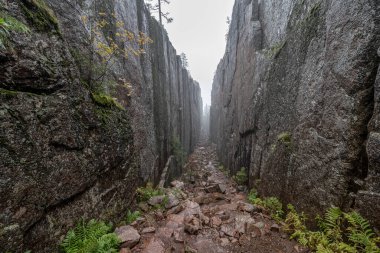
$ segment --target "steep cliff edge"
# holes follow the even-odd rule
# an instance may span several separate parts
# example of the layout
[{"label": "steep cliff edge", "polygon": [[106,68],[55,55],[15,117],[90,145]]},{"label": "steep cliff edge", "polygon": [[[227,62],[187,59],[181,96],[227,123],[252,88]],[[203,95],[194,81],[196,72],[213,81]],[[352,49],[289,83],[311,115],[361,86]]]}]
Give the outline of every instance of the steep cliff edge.
[{"label": "steep cliff edge", "polygon": [[[0,50],[0,251],[24,252],[27,248],[37,252],[55,252],[59,239],[80,219],[98,218],[116,222],[124,216],[134,197],[135,187],[147,181],[157,181],[171,152],[173,140],[178,138],[186,152],[191,152],[199,138],[202,103],[199,86],[184,68],[164,29],[152,18],[141,0],[105,1],[45,0],[0,0],[1,15],[12,16],[29,27],[30,33],[11,33],[6,49]],[[92,54],[91,33],[83,19],[105,15],[108,26],[95,35],[107,44],[108,37],[116,36],[118,29],[123,28],[134,33],[136,38],[141,31],[153,40],[153,44],[131,45],[135,50],[144,49],[146,53],[136,57],[132,52],[128,57],[115,55],[107,66],[95,55],[90,63],[87,56]],[[98,74],[101,81],[101,89],[93,87],[88,78],[90,74],[94,76]],[[122,47],[128,47],[127,43],[122,42]]]},{"label": "steep cliff edge", "polygon": [[274,195],[304,211],[312,217],[332,205],[344,208],[356,208],[376,226],[380,228],[380,171],[379,78],[376,79],[379,63],[378,49],[380,45],[380,3],[375,0],[346,1],[297,0],[237,0],[234,7],[225,55],[219,65],[213,82],[210,137],[217,145],[219,158],[234,172],[245,166],[249,172],[249,184],[265,196]]}]

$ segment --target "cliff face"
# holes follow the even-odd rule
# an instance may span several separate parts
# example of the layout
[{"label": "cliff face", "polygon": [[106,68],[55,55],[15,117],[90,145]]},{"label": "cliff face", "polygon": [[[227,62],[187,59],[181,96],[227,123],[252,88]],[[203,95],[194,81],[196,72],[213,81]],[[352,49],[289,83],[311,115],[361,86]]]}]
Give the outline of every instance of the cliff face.
[{"label": "cliff face", "polygon": [[380,45],[380,3],[375,0],[339,0],[335,1],[313,0],[264,0],[236,0],[225,55],[218,66],[212,90],[211,127],[210,133],[212,141],[217,144],[220,160],[234,172],[245,166],[249,172],[249,186],[257,188],[263,196],[278,196],[286,203],[291,203],[312,217],[333,205],[345,208],[354,207],[379,227],[380,223],[380,159],[379,78],[376,79],[379,63],[378,49]]},{"label": "cliff face", "polygon": [[[162,27],[152,19],[141,0],[98,1],[52,0],[35,0],[11,1],[0,0],[1,11],[16,18],[31,29],[30,34],[12,33],[6,50],[0,50],[0,252],[23,252],[27,249],[37,252],[55,252],[59,239],[80,219],[98,218],[116,222],[124,216],[134,197],[135,187],[149,180],[157,182],[166,161],[170,155],[173,138],[177,136],[186,152],[191,152],[199,138],[202,104],[199,86],[182,67],[181,62]],[[119,56],[112,57],[112,63],[106,66],[95,56],[88,62],[91,34],[83,21],[85,17],[104,15],[109,18],[107,30],[104,26],[98,36],[106,42],[108,36],[115,36],[117,29],[121,26],[135,33],[142,32],[149,36],[155,43],[144,46],[146,53],[138,57],[132,54],[127,57]],[[89,73],[95,76],[95,67],[104,67],[101,78],[102,91],[111,97],[100,96],[87,81]],[[116,98],[121,105],[115,103],[111,96]]]}]

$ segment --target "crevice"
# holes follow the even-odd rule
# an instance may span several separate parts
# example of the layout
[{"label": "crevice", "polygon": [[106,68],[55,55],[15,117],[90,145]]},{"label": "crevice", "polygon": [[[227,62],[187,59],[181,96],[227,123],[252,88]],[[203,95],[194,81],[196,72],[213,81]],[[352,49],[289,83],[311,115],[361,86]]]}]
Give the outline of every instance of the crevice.
[{"label": "crevice", "polygon": [[257,127],[253,127],[255,128],[249,129],[247,130],[242,133],[240,132],[239,134],[241,139],[243,139],[253,134],[255,134],[256,130],[257,132]]},{"label": "crevice", "polygon": [[61,151],[63,150],[72,151],[83,151],[84,149],[84,147],[82,146],[69,146],[65,144],[54,141],[53,141],[49,143],[51,146]]},{"label": "crevice", "polygon": [[24,232],[24,238],[27,237],[27,236],[38,224],[44,220],[49,213],[74,201],[80,197],[85,193],[95,186],[97,182],[97,179],[95,182],[90,185],[86,187],[82,190],[67,198],[62,200],[57,203],[47,207],[48,208],[45,208],[43,213],[39,219],[28,226],[28,227]]},{"label": "crevice", "polygon": [[377,57],[375,65],[368,83],[372,83],[372,86],[368,96],[367,106],[362,109],[368,111],[368,116],[365,120],[363,124],[364,131],[360,136],[362,144],[361,145],[361,150],[357,160],[353,164],[354,169],[350,174],[350,180],[348,184],[347,195],[346,197],[349,201],[349,207],[354,209],[355,205],[355,198],[357,193],[365,188],[365,179],[367,178],[369,170],[369,161],[367,152],[366,148],[369,137],[370,132],[369,127],[370,122],[374,116],[375,106],[375,91],[376,79],[377,75],[380,65],[380,58]]}]

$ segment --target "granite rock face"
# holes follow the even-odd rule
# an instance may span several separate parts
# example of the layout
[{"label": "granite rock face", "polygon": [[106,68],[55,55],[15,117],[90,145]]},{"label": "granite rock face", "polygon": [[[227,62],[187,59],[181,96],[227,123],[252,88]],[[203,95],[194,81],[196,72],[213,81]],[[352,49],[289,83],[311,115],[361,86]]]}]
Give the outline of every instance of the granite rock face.
[{"label": "granite rock face", "polygon": [[[0,252],[25,252],[28,248],[34,252],[57,252],[57,246],[65,233],[80,219],[97,218],[116,222],[123,217],[133,200],[135,188],[148,181],[157,181],[168,157],[172,154],[171,144],[174,137],[178,137],[185,151],[191,152],[199,138],[202,103],[199,86],[184,68],[164,29],[152,18],[141,0],[106,1],[46,0],[33,0],[11,1],[0,0],[1,11],[18,19],[30,28],[30,34],[12,33],[6,50],[0,50]],[[131,55],[127,58],[115,56],[102,79],[103,92],[117,99],[121,106],[98,101],[86,80],[90,70],[86,57],[89,51],[89,32],[82,19],[100,14],[105,13],[112,28],[121,25],[137,34],[141,31],[150,37],[155,43],[144,46],[146,53],[139,57]],[[115,35],[115,30],[102,29],[101,37],[106,41],[107,36]],[[101,61],[97,59],[92,64],[97,64]]]},{"label": "granite rock face", "polygon": [[380,170],[379,76],[380,18],[380,2],[375,0],[339,0],[335,1],[313,0],[264,0],[236,0],[228,37],[226,52],[217,69],[212,90],[211,123],[210,133],[212,141],[217,144],[219,157],[234,173],[244,166],[249,172],[249,185],[258,189],[260,194],[267,196],[278,196],[286,203],[291,203],[312,217],[333,205],[346,209],[355,207],[376,226],[380,228]]}]

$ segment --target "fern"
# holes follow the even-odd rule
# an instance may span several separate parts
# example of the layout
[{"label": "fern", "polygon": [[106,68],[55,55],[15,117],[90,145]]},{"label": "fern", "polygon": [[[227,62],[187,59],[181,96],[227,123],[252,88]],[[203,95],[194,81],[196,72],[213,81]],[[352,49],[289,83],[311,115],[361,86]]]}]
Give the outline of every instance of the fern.
[{"label": "fern", "polygon": [[248,195],[248,199],[252,204],[261,206],[263,207],[269,211],[273,219],[277,221],[281,221],[283,218],[284,212],[282,208],[282,203],[277,198],[273,197],[265,198],[266,199],[261,199],[256,195],[258,195],[256,190],[255,189],[251,189],[250,193]]},{"label": "fern", "polygon": [[138,211],[131,212],[129,209],[126,217],[126,223],[129,224],[133,223],[135,221],[140,217],[141,213]]},{"label": "fern", "polygon": [[375,234],[371,228],[369,222],[356,212],[346,213],[342,212],[339,208],[333,207],[327,210],[323,218],[317,216],[317,220],[320,230],[321,231],[308,231],[305,225],[306,218],[303,213],[300,216],[292,205],[288,205],[289,212],[286,216],[285,223],[283,230],[290,234],[290,239],[296,239],[300,244],[305,246],[314,252],[321,253],[380,253],[380,251],[377,245],[379,239],[375,238]]},{"label": "fern", "polygon": [[339,208],[335,207],[330,207],[332,208],[328,209],[325,215],[324,220],[321,220],[319,224],[320,228],[326,235],[331,241],[341,241],[342,239],[342,232],[341,227],[343,219],[343,213]]},{"label": "fern", "polygon": [[295,209],[293,205],[289,204],[288,205],[287,207],[289,211],[286,216],[285,220],[285,224],[283,230],[288,233],[292,233],[291,234],[297,231],[306,231],[306,228],[305,223],[307,219],[304,213],[298,214]]},{"label": "fern", "polygon": [[159,189],[154,188],[152,183],[148,182],[146,186],[147,187],[139,187],[136,191],[139,203],[140,202],[147,201],[151,198],[155,196],[157,196],[164,195],[164,194],[163,190],[158,188]]},{"label": "fern", "polygon": [[365,252],[372,253],[376,252],[380,252],[376,244],[378,240],[375,238],[375,234],[371,228],[369,222],[365,219],[357,212],[352,212],[350,213],[345,213],[344,216],[347,221],[348,221],[349,225],[347,229],[349,232],[348,238],[350,242],[354,244],[356,248]]},{"label": "fern", "polygon": [[61,245],[65,253],[114,253],[118,252],[119,239],[117,237],[115,233],[111,233],[111,226],[107,225],[103,222],[101,222],[94,220],[90,220],[87,224],[82,220],[74,229],[69,231],[66,236]]}]

